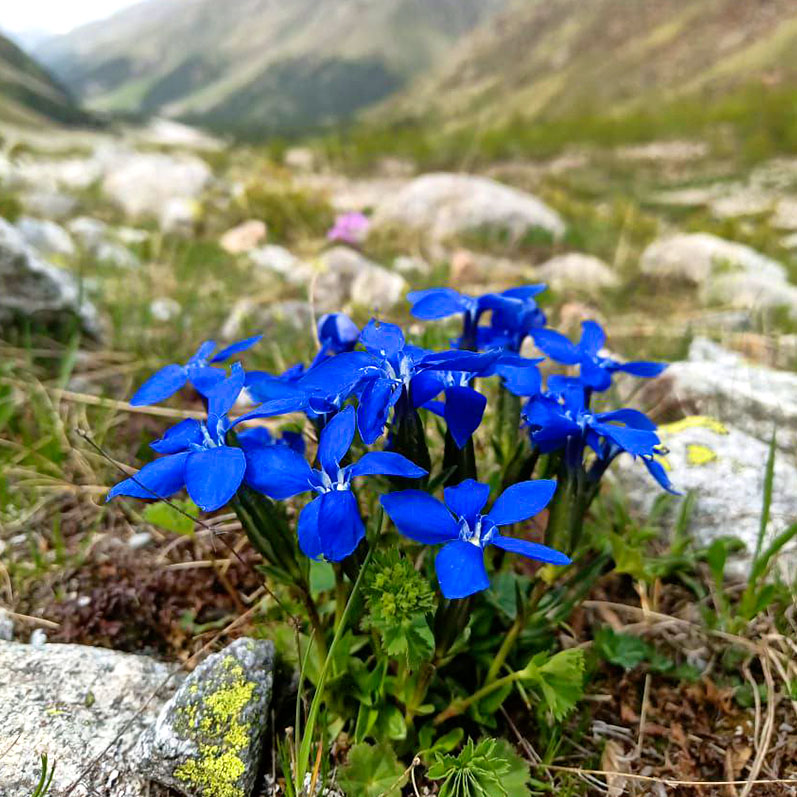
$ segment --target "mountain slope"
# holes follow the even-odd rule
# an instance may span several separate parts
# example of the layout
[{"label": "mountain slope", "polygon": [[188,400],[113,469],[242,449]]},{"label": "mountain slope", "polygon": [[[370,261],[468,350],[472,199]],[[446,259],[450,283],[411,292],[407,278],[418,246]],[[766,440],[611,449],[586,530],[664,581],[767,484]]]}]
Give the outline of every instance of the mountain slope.
[{"label": "mountain slope", "polygon": [[77,124],[87,121],[87,117],[76,105],[69,93],[53,79],[51,75],[10,40],[0,35],[0,120],[20,124],[38,124],[45,120],[67,124]]},{"label": "mountain slope", "polygon": [[93,109],[164,114],[218,128],[267,131],[303,128],[342,118],[392,93],[447,52],[453,42],[504,4],[503,0],[247,0],[149,0],[38,47],[37,55]]},{"label": "mountain slope", "polygon": [[518,0],[467,36],[446,61],[379,112],[389,117],[409,119],[435,117],[452,129],[465,125],[498,126],[516,117],[548,120],[638,112],[687,98],[711,101],[743,86],[792,87],[797,83],[797,6],[796,0],[668,0]]}]

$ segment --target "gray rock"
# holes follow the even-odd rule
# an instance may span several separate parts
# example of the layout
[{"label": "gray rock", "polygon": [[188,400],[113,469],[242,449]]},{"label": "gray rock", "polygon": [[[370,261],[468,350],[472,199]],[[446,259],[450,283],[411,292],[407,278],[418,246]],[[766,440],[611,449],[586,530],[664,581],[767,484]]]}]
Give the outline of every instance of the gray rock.
[{"label": "gray rock", "polygon": [[249,251],[249,257],[251,261],[258,269],[277,274],[292,284],[308,284],[314,270],[309,265],[303,262],[287,249],[278,245],[265,245]]},{"label": "gray rock", "polygon": [[643,273],[659,278],[681,280],[700,286],[719,273],[728,273],[741,271],[768,277],[773,281],[785,281],[785,269],[781,264],[761,254],[750,247],[706,233],[678,234],[656,240],[645,249],[639,265]]},{"label": "gray rock", "polygon": [[125,246],[115,241],[102,241],[92,253],[95,260],[100,263],[122,269],[134,269],[140,266],[140,261],[138,257]]},{"label": "gray rock", "polygon": [[37,257],[12,225],[0,218],[0,325],[22,317],[45,323],[59,322],[77,316],[86,332],[96,336],[100,336],[100,323],[95,308],[83,298],[78,283],[70,273],[50,265]]},{"label": "gray rock", "polygon": [[69,230],[87,254],[97,262],[123,269],[137,268],[140,264],[139,259],[125,246],[115,239],[115,231],[104,222],[85,216],[72,219],[67,226]]},{"label": "gray rock", "polygon": [[13,641],[14,637],[15,627],[13,619],[5,609],[0,608],[0,641],[9,642]]},{"label": "gray rock", "polygon": [[[666,461],[669,477],[680,491],[695,491],[696,501],[690,524],[690,532],[698,545],[708,545],[716,538],[726,536],[736,537],[744,543],[747,552],[733,563],[732,568],[743,573],[749,570],[758,535],[763,501],[764,479],[769,447],[766,443],[718,420],[699,416],[690,416],[682,420],[659,428],[662,443],[668,450]],[[768,542],[797,518],[797,471],[792,458],[782,457],[776,459],[771,517],[765,536]],[[622,457],[615,472],[628,493],[630,502],[649,512],[660,491],[644,469],[627,457]],[[793,557],[787,555],[781,559],[782,566],[792,569]],[[792,572],[787,574],[790,584],[796,574]]]},{"label": "gray rock", "polygon": [[48,640],[46,632],[42,628],[37,628],[31,633],[29,643],[33,648],[40,649],[44,647],[47,644]]},{"label": "gray rock", "polygon": [[[167,205],[172,200],[196,200],[211,181],[212,175],[210,168],[204,161],[193,155],[168,155],[160,153],[128,153],[109,162],[102,184],[103,192],[130,217],[154,216],[162,221],[167,214]],[[176,206],[173,206],[169,214],[174,215]]]},{"label": "gray rock", "polygon": [[610,266],[600,259],[593,256],[574,252],[557,256],[543,263],[535,272],[535,277],[558,291],[573,290],[579,290],[589,293],[594,293],[603,289],[615,287],[619,284],[619,279]]},{"label": "gray rock", "polygon": [[766,444],[771,438],[773,428],[777,425],[777,444],[785,452],[794,452],[797,448],[797,374],[747,362],[741,356],[707,340],[696,338],[691,345],[687,361],[672,363],[661,376],[647,384],[642,390],[641,399],[648,406],[657,405],[658,417],[677,417],[694,414],[715,417]]},{"label": "gray rock", "polygon": [[167,199],[159,206],[158,215],[158,221],[162,232],[185,236],[193,234],[199,212],[198,204],[194,199],[187,197],[172,197]]},{"label": "gray rock", "polygon": [[[0,642],[0,704],[4,708],[0,714],[0,792],[5,797],[31,797],[40,773],[39,753],[47,753],[50,764],[56,764],[51,795],[63,794],[79,777],[83,779],[73,793],[76,797],[144,797],[148,793],[145,782],[129,770],[130,754],[142,731],[154,722],[161,707],[174,689],[164,684],[170,672],[167,666],[146,657],[79,645],[48,644],[40,649],[12,642]],[[88,765],[108,749],[94,770],[83,774]]]},{"label": "gray rock", "polygon": [[312,327],[313,319],[310,305],[307,301],[290,300],[267,304],[257,303],[249,299],[241,299],[235,303],[220,332],[220,338],[230,341],[242,338],[245,329],[255,329],[268,335],[279,330],[305,333]]},{"label": "gray rock", "polygon": [[485,233],[506,236],[511,240],[518,240],[534,229],[542,230],[559,239],[565,230],[565,224],[557,213],[536,197],[487,178],[460,174],[434,173],[421,176],[411,181],[402,189],[383,199],[376,209],[372,221],[372,230],[401,228],[423,232],[433,240],[442,241],[469,233]]},{"label": "gray rock", "polygon": [[176,789],[189,797],[251,797],[263,752],[263,741],[272,693],[274,648],[272,642],[243,638],[235,641],[224,650],[210,656],[188,677],[168,704],[163,707],[155,724],[143,734],[136,749],[137,769],[151,780]]},{"label": "gray rock", "polygon": [[747,309],[758,312],[783,308],[792,319],[797,319],[797,287],[789,284],[786,279],[774,278],[768,274],[744,272],[718,274],[701,287],[699,294],[701,301],[705,304],[715,305],[719,304],[736,309]]},{"label": "gray rock", "polygon": [[318,312],[330,312],[343,309],[349,302],[371,308],[389,308],[400,301],[406,290],[406,283],[403,278],[374,263],[357,251],[346,246],[336,246],[324,252],[320,257],[318,262],[321,270],[315,285],[314,299]]},{"label": "gray rock", "polygon": [[73,240],[65,229],[53,221],[24,216],[18,219],[15,226],[27,244],[32,247],[44,257],[56,257],[68,259],[74,257],[76,250]]},{"label": "gray rock", "polygon": [[64,220],[74,213],[78,205],[77,199],[71,195],[57,190],[32,190],[21,194],[20,200],[26,212],[32,215],[59,221]]},{"label": "gray rock", "polygon": [[65,226],[81,247],[89,251],[93,251],[109,238],[110,234],[109,227],[106,223],[98,219],[86,216],[80,216],[70,220]]},{"label": "gray rock", "polygon": [[431,264],[422,258],[413,256],[397,256],[393,262],[393,270],[403,275],[426,275],[430,273],[432,269]]}]

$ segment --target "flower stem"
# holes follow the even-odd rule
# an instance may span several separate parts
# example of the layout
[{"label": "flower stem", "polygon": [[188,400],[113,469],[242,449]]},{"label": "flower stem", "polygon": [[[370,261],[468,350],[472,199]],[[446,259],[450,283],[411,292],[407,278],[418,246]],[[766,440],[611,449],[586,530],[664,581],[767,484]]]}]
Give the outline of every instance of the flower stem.
[{"label": "flower stem", "polygon": [[462,713],[466,710],[473,704],[483,699],[493,692],[520,679],[523,675],[523,671],[517,671],[509,674],[486,685],[471,695],[465,698],[460,698],[451,702],[448,707],[438,714],[433,720],[433,724],[437,726],[449,719]]},{"label": "flower stem", "polygon": [[492,683],[496,678],[513,647],[525,623],[525,616],[519,613],[505,636],[500,648],[499,649],[488,670],[484,683],[486,685]]}]

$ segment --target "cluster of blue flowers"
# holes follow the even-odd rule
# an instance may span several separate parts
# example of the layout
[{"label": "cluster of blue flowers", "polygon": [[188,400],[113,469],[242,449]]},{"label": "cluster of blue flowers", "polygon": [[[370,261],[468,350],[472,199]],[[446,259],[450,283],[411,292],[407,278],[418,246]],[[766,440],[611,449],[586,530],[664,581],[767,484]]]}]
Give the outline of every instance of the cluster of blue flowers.
[{"label": "cluster of blue flowers", "polygon": [[[655,425],[642,413],[631,408],[599,413],[590,408],[594,393],[607,390],[618,371],[647,378],[659,374],[665,365],[649,362],[621,362],[602,354],[606,336],[597,322],[585,322],[578,344],[551,329],[535,298],[545,286],[532,285],[472,298],[447,287],[409,293],[412,314],[425,321],[461,315],[463,331],[452,349],[436,353],[408,343],[400,327],[373,319],[361,330],[341,312],[325,315],[318,322],[319,351],[309,366],[299,364],[279,375],[246,370],[236,361],[228,370],[218,365],[258,343],[260,336],[237,342],[217,353],[213,341],[205,341],[186,364],[169,364],[146,381],[131,400],[136,406],[164,401],[189,383],[205,398],[207,420],[184,419],[151,445],[162,456],[112,488],[107,498],[123,495],[141,498],[168,498],[184,488],[199,508],[212,513],[232,500],[243,485],[278,502],[306,492],[314,495],[298,516],[298,544],[307,557],[337,562],[351,555],[366,535],[353,484],[362,477],[385,476],[423,486],[429,473],[397,449],[400,428],[422,408],[443,418],[454,446],[464,450],[482,421],[488,398],[476,388],[482,380],[497,377],[506,391],[525,400],[521,417],[533,449],[542,454],[560,454],[565,468],[581,468],[595,483],[620,452],[640,458],[661,486],[673,490],[657,457],[661,452]],[[550,547],[502,534],[501,529],[537,515],[552,501],[558,482],[549,479],[523,480],[507,488],[484,514],[491,488],[470,478],[444,489],[445,505],[422,489],[404,489],[381,496],[381,505],[401,533],[420,543],[442,546],[434,562],[443,595],[459,599],[490,586],[483,553],[488,545],[556,566],[570,564],[568,556]],[[303,412],[317,430],[318,446],[313,466],[307,461],[302,434],[286,432],[277,438],[262,426],[243,427],[247,421]],[[578,374],[549,376],[544,388],[539,365],[545,358],[572,367]],[[384,438],[384,450],[371,450],[352,462],[349,453],[357,433],[367,447]],[[257,406],[233,418],[230,414],[243,395]],[[528,337],[544,357],[525,357],[519,352]]]}]

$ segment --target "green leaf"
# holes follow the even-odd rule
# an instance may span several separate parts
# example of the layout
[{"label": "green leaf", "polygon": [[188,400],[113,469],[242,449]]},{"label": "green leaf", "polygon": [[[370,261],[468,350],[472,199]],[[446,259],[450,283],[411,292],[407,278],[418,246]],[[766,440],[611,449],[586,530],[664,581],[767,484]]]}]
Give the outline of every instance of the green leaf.
[{"label": "green leaf", "polygon": [[630,671],[649,658],[650,649],[648,644],[638,637],[629,634],[617,633],[607,626],[599,630],[594,639],[596,650],[609,662]]},{"label": "green leaf", "polygon": [[310,563],[309,577],[311,590],[315,594],[333,589],[335,585],[335,574],[333,566],[329,562],[311,560]]},{"label": "green leaf", "polygon": [[399,797],[402,788],[406,783],[408,778],[390,746],[386,744],[374,745],[362,743],[354,746],[350,751],[348,761],[338,772],[338,782],[347,797]]},{"label": "green leaf", "polygon": [[560,652],[549,658],[543,653],[534,657],[525,668],[523,679],[539,688],[542,694],[544,705],[551,713],[556,721],[560,721],[572,710],[583,695],[584,654],[581,649],[576,648]]},{"label": "green leaf", "polygon": [[174,507],[178,508],[189,515],[196,517],[199,512],[198,507],[189,499],[182,500],[176,499],[170,501],[174,506],[161,501],[147,505],[142,513],[146,522],[167,531],[183,535],[193,535],[195,524],[191,517],[187,517]]}]

